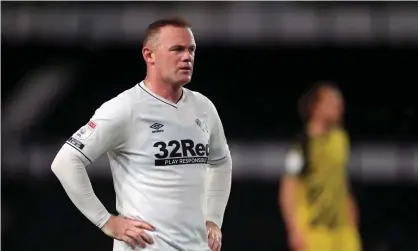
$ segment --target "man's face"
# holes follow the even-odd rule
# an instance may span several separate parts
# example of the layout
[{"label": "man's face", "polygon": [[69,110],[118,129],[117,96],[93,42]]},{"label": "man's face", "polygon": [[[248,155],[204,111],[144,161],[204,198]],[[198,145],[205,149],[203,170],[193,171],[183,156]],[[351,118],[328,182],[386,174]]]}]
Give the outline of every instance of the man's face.
[{"label": "man's face", "polygon": [[161,28],[155,41],[154,52],[154,66],[157,74],[164,82],[179,86],[185,85],[190,82],[192,77],[196,45],[192,32],[189,28],[185,28],[170,26],[166,26]]},{"label": "man's face", "polygon": [[343,99],[340,92],[332,88],[324,87],[319,90],[317,104],[315,105],[316,115],[320,117],[330,124],[337,124],[341,122],[344,110]]}]

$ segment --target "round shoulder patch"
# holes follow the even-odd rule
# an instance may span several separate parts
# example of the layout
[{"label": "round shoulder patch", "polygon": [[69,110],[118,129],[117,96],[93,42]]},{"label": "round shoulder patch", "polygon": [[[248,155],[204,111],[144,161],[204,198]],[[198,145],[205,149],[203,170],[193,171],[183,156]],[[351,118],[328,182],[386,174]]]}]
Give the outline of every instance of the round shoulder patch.
[{"label": "round shoulder patch", "polygon": [[95,130],[98,124],[93,121],[89,121],[87,124],[80,128],[78,132],[76,133],[76,137],[79,139],[83,140],[89,138],[91,135]]}]

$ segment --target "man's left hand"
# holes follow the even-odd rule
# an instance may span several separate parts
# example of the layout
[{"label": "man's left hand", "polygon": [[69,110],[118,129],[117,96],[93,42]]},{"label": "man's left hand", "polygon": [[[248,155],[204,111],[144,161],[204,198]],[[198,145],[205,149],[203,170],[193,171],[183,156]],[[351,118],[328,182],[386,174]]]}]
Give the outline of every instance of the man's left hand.
[{"label": "man's left hand", "polygon": [[220,229],[214,222],[210,221],[206,221],[206,227],[208,236],[208,240],[209,246],[212,251],[219,251],[221,250],[222,238],[222,234]]}]

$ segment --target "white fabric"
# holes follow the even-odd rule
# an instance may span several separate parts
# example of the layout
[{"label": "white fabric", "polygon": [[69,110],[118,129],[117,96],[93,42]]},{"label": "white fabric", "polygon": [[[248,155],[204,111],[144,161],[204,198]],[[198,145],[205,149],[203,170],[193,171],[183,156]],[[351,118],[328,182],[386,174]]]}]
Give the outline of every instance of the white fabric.
[{"label": "white fabric", "polygon": [[217,226],[221,228],[222,226],[224,214],[230,194],[232,174],[232,160],[229,154],[226,162],[215,167],[207,169],[207,180],[208,184],[207,193],[207,220],[214,222]]},{"label": "white fabric", "polygon": [[297,150],[291,150],[286,154],[285,159],[285,169],[286,173],[291,174],[298,174],[302,171],[304,163],[304,160],[302,154]]},{"label": "white fabric", "polygon": [[[205,185],[208,164],[221,165],[228,160],[229,150],[219,116],[211,101],[199,93],[183,88],[183,95],[177,105],[153,93],[142,82],[103,104],[95,113],[90,122],[83,127],[66,142],[77,150],[78,156],[91,162],[107,151],[112,173],[117,200],[116,207],[120,215],[144,220],[155,227],[156,231],[153,235],[157,240],[155,245],[150,245],[144,250],[192,250],[209,251],[205,225],[207,207]],[[114,251],[128,250],[128,246],[122,242],[114,241]]]},{"label": "white fabric", "polygon": [[83,214],[91,221],[100,228],[104,225],[111,216],[104,206],[95,195],[86,170],[85,167],[88,163],[84,158],[80,158],[79,155],[74,148],[66,144],[61,149],[58,153],[52,164],[52,169],[54,173],[59,179],[70,199]]}]

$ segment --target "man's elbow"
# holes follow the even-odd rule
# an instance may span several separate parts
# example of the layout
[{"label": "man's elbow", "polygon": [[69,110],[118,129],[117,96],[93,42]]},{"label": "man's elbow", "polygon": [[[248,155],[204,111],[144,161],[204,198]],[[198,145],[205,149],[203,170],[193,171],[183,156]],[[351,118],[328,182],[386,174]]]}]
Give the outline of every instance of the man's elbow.
[{"label": "man's elbow", "polygon": [[280,183],[281,189],[294,189],[297,185],[298,180],[296,179],[298,178],[293,175],[286,175],[281,179]]},{"label": "man's elbow", "polygon": [[54,174],[56,174],[58,167],[58,165],[56,163],[55,159],[54,159],[51,165],[51,169]]},{"label": "man's elbow", "polygon": [[74,165],[83,164],[81,160],[74,154],[72,150],[68,148],[69,147],[65,145],[64,144],[55,157],[52,163],[51,164],[51,169],[52,171],[58,178],[66,173],[66,169],[74,167]]},{"label": "man's elbow", "polygon": [[51,169],[55,176],[59,177],[61,169],[62,169],[64,162],[65,156],[63,156],[62,148],[57,154],[54,159],[52,163],[51,164]]},{"label": "man's elbow", "polygon": [[290,176],[286,176],[281,179],[279,189],[279,195],[278,202],[280,203],[284,203],[284,201],[287,201],[289,197],[293,197],[293,194],[295,190],[297,185],[297,181],[296,177],[292,176],[288,175]]}]

